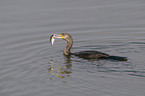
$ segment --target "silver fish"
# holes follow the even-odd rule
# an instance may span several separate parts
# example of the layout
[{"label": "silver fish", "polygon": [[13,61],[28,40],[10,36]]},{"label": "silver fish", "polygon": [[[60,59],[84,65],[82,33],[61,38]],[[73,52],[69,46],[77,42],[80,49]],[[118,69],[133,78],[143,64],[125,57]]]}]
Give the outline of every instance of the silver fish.
[{"label": "silver fish", "polygon": [[53,35],[51,35],[50,40],[52,47],[55,40],[54,36],[56,35],[54,33]]}]

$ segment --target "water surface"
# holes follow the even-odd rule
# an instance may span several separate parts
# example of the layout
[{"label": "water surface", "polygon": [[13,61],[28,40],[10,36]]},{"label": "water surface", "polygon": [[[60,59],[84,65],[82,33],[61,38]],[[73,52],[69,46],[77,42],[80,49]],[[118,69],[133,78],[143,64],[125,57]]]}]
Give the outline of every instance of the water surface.
[{"label": "water surface", "polygon": [[[81,0],[77,1],[67,0],[40,0],[2,0],[0,3],[0,56],[0,95],[3,96],[70,96],[119,96],[144,96],[145,92],[145,66],[144,62],[145,54],[145,0],[108,0],[110,1],[102,0]],[[57,39],[53,48],[49,41],[49,37],[54,33],[62,33],[62,32],[71,34],[74,40],[74,44],[72,50],[74,52],[88,50],[96,50],[107,53],[111,55],[124,56],[128,57],[128,62],[123,62],[100,60],[86,60],[75,57],[67,58],[62,54],[66,43],[62,40]]]}]

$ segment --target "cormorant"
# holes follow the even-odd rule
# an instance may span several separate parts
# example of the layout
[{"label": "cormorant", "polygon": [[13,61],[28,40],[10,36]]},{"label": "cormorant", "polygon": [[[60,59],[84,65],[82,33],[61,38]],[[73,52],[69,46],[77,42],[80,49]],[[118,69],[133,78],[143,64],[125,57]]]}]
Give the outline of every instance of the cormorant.
[{"label": "cormorant", "polygon": [[71,49],[73,44],[73,40],[70,34],[66,33],[62,33],[60,34],[55,34],[51,35],[50,40],[51,44],[53,45],[53,44],[55,40],[55,38],[59,38],[64,40],[67,41],[67,45],[64,50],[64,55],[68,56],[73,55],[77,56],[81,58],[88,59],[108,59],[120,61],[127,61],[127,58],[125,57],[115,56],[111,56],[108,54],[97,51],[83,51],[75,53],[71,53]]}]

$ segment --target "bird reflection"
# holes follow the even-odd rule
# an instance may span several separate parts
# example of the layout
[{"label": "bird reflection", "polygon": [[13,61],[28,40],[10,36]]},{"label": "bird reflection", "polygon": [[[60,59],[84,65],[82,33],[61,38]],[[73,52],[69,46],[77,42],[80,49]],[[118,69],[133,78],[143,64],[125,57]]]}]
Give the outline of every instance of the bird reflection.
[{"label": "bird reflection", "polygon": [[[65,60],[63,64],[57,64],[58,62],[54,60],[52,60],[48,63],[50,64],[48,70],[49,74],[51,74],[51,76],[55,76],[62,79],[68,77],[70,77],[71,72],[72,73],[71,69],[72,67],[71,60],[69,56],[65,56],[64,54],[64,60]],[[49,79],[54,79],[52,77]]]}]

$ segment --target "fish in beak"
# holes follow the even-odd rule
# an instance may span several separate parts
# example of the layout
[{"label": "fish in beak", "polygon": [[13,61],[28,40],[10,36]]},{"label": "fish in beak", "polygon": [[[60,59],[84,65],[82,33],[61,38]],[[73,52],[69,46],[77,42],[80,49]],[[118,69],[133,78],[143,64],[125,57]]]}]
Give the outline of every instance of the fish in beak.
[{"label": "fish in beak", "polygon": [[54,35],[55,34],[51,35],[50,40],[52,47],[53,45],[55,40]]},{"label": "fish in beak", "polygon": [[56,37],[57,38],[64,39],[63,35],[61,34],[54,34],[52,35],[51,35],[50,40],[52,47],[53,45]]}]

